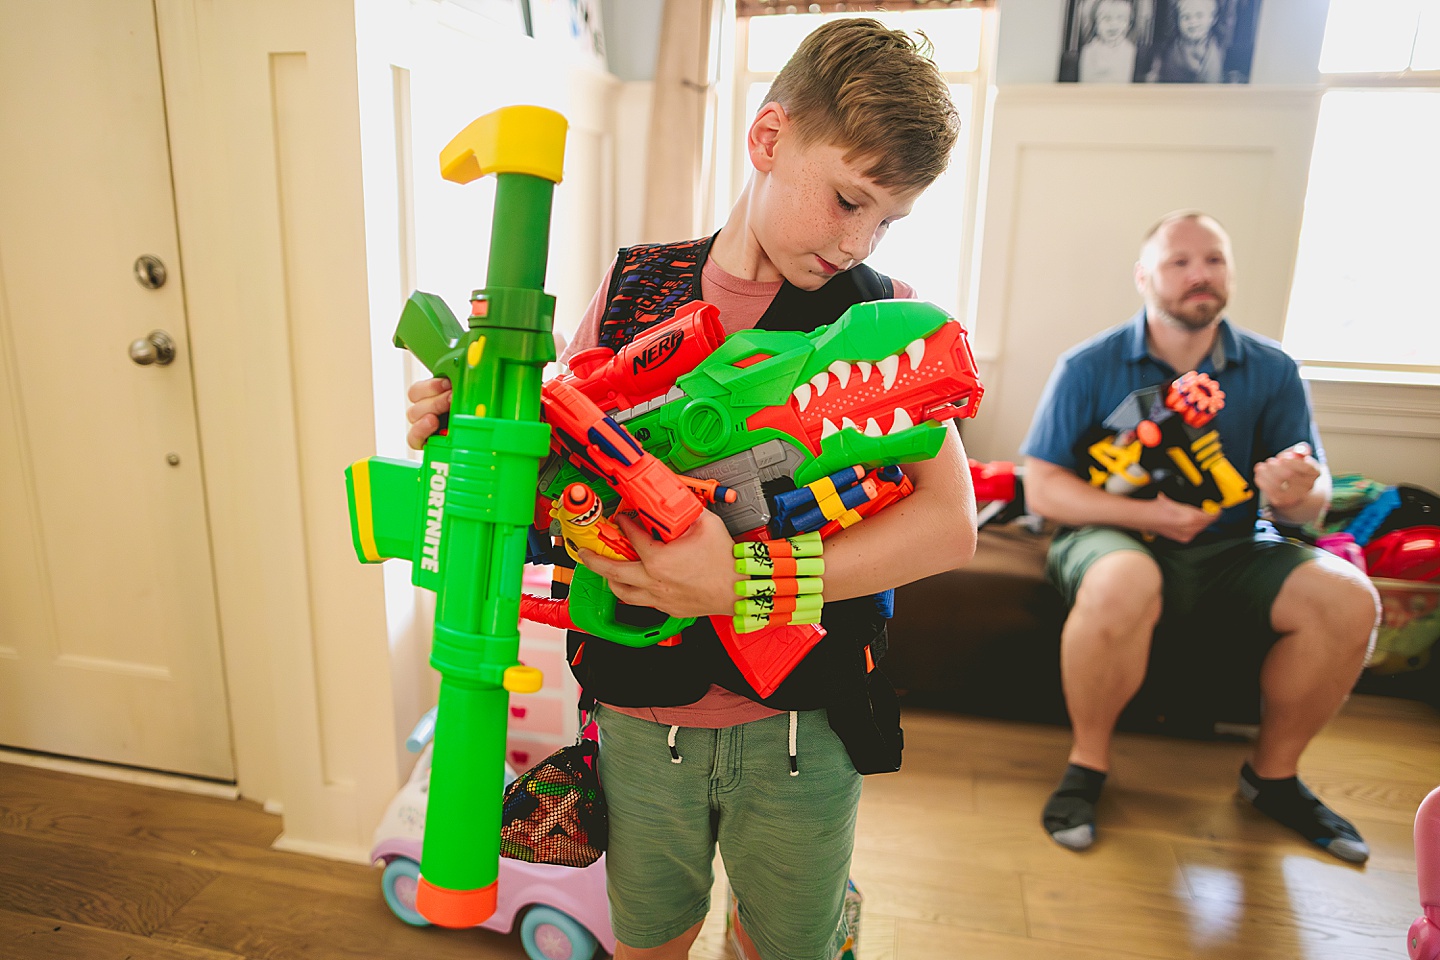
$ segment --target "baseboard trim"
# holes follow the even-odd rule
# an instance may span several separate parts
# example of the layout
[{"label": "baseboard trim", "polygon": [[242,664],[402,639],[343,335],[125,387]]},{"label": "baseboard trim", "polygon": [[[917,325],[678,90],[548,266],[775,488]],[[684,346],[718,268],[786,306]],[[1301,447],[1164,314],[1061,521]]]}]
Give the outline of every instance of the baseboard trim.
[{"label": "baseboard trim", "polygon": [[350,845],[327,843],[303,840],[292,838],[283,833],[271,844],[274,850],[297,853],[336,861],[370,865],[369,849]]},{"label": "baseboard trim", "polygon": [[234,785],[175,774],[118,765],[97,761],[63,757],[0,747],[0,762],[49,770],[65,773],[165,789],[197,795],[233,800],[239,798],[238,787]]}]

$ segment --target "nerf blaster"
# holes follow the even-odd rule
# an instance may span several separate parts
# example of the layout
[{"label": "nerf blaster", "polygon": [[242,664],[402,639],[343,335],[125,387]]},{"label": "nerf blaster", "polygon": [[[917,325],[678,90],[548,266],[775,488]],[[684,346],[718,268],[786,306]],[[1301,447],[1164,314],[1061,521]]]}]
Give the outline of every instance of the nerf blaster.
[{"label": "nerf blaster", "polygon": [[[542,475],[542,503],[560,498],[577,483],[591,486],[596,498],[613,501],[618,492],[623,510],[644,502],[614,464],[642,453],[685,478],[719,485],[712,507],[738,541],[766,541],[812,530],[831,533],[909,492],[896,473],[868,475],[868,468],[929,459],[940,450],[946,419],[974,416],[983,393],[963,329],[936,306],[918,301],[882,301],[852,306],[836,323],[810,332],[747,330],[724,337],[714,306],[694,302],[617,353],[598,347],[573,356],[569,373],[546,384],[543,402],[557,452]],[[824,633],[796,615],[788,635],[756,638],[724,617],[712,618],[717,632],[749,681],[765,695]],[[587,633],[639,647],[673,636],[694,621],[674,617],[646,627],[621,622],[607,582],[582,566],[575,570],[568,607],[573,623]],[[786,569],[811,570],[809,545],[785,544]],[[641,506],[638,519],[663,539],[671,539]],[[737,555],[737,571],[753,573],[754,557]],[[803,528],[786,521],[791,516],[811,518]],[[796,613],[811,606],[802,600],[788,600]],[[683,485],[671,487],[677,500],[685,499]]]},{"label": "nerf blaster", "polygon": [[1218,431],[1209,425],[1224,405],[1224,393],[1209,375],[1190,371],[1168,385],[1135,391],[1097,428],[1082,439],[1077,452],[1083,474],[1092,485],[1119,494],[1151,499],[1159,493],[1217,516],[1224,509],[1249,500],[1254,495],[1249,485],[1224,455]]},{"label": "nerf blaster", "polygon": [[431,922],[448,927],[472,927],[490,917],[496,906],[508,694],[540,689],[540,671],[518,664],[521,582],[540,464],[549,450],[550,430],[541,420],[540,392],[543,366],[555,358],[552,332],[554,300],[543,292],[553,188],[561,179],[566,123],[560,115],[537,107],[507,107],[478,119],[453,139],[440,155],[442,177],[462,184],[493,173],[496,189],[486,287],[473,293],[468,327],[461,326],[440,298],[416,291],[403,309],[394,343],[412,352],[434,375],[448,377],[454,387],[448,434],[429,438],[420,464],[374,457],[354,463],[346,472],[354,545],[363,562],[399,557],[413,560],[413,582],[438,594],[431,662],[441,675],[425,833],[415,907]]}]

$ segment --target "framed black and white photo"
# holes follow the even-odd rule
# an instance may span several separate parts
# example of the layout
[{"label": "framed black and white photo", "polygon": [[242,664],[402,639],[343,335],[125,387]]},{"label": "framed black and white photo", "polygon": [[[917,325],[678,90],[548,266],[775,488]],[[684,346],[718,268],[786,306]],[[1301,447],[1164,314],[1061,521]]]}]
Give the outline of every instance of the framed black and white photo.
[{"label": "framed black and white photo", "polygon": [[1249,83],[1260,0],[1068,0],[1064,47],[1058,79],[1063,82],[1102,83]]}]

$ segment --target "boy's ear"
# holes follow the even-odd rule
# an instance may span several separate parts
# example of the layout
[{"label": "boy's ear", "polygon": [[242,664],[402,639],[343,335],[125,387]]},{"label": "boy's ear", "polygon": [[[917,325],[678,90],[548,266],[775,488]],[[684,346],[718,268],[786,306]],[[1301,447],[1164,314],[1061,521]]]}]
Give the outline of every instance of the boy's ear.
[{"label": "boy's ear", "polygon": [[753,167],[759,172],[768,172],[774,166],[776,147],[781,138],[788,129],[789,121],[783,107],[777,102],[772,101],[764,106],[757,114],[747,131],[747,150]]}]

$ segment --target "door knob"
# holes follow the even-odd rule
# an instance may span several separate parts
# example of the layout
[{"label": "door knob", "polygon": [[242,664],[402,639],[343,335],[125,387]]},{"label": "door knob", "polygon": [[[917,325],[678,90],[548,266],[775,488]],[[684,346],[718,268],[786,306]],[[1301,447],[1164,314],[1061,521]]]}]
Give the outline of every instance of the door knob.
[{"label": "door knob", "polygon": [[174,360],[176,352],[174,340],[163,330],[155,330],[146,336],[131,343],[129,347],[130,360],[139,365],[168,365]]}]

